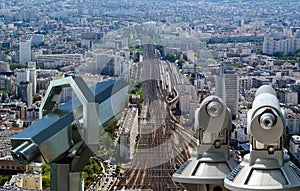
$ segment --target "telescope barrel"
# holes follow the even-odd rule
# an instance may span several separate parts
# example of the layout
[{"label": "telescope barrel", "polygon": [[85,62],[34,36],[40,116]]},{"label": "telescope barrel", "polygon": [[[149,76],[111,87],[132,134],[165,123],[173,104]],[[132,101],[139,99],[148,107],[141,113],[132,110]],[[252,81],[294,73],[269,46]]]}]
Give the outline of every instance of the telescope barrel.
[{"label": "telescope barrel", "polygon": [[272,87],[268,85],[263,85],[265,86],[261,86],[257,91],[255,95],[255,98],[252,105],[253,114],[255,114],[259,109],[264,108],[266,107],[271,108],[276,110],[276,112],[281,113],[280,104],[276,96],[276,92],[275,91]]},{"label": "telescope barrel", "polygon": [[248,111],[248,115],[247,130],[249,135],[253,136],[253,138],[261,143],[266,144],[272,144],[277,142],[280,138],[284,132],[285,126],[285,117],[282,112],[279,101],[276,96],[276,93],[272,87],[268,85],[264,85],[259,88],[255,94],[255,98],[252,105],[252,109]]},{"label": "telescope barrel", "polygon": [[[12,156],[18,161],[22,163],[29,163],[36,160],[41,154],[45,160],[48,163],[61,159],[71,147],[75,144],[72,138],[72,130],[71,126],[74,121],[83,117],[83,106],[78,97],[76,97],[52,111],[49,111],[47,114],[27,128],[11,138],[12,152]],[[99,117],[99,124],[103,127],[112,120],[118,114],[124,109],[128,91],[128,86],[127,82],[120,80],[110,80],[112,81],[101,82],[90,88],[94,98],[94,102],[98,105],[99,113],[102,113]]]}]

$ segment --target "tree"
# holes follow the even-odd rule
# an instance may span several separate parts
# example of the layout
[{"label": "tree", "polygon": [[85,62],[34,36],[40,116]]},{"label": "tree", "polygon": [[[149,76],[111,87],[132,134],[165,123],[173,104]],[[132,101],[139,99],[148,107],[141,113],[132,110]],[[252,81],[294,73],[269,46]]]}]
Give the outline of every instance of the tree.
[{"label": "tree", "polygon": [[276,52],[274,55],[274,56],[280,58],[278,59],[283,59],[284,57],[284,52],[280,51],[281,52]]},{"label": "tree", "polygon": [[256,49],[256,54],[258,54],[262,55],[263,54],[263,50],[259,49],[257,51]]},{"label": "tree", "polygon": [[170,54],[169,52],[166,56],[166,60],[170,61],[171,62],[175,62],[176,61],[176,57],[175,54],[170,52]]},{"label": "tree", "polygon": [[178,64],[182,64],[186,62],[186,60],[182,58],[180,58],[177,62]]},{"label": "tree", "polygon": [[77,44],[76,42],[76,45],[78,48],[82,48],[82,43],[78,42]]},{"label": "tree", "polygon": [[28,66],[24,64],[20,63],[13,63],[11,64],[10,65],[10,69],[13,70],[17,68],[27,68]]},{"label": "tree", "polygon": [[50,165],[48,164],[43,164],[42,169],[42,184],[44,189],[50,188]]},{"label": "tree", "polygon": [[157,45],[159,44],[155,45],[155,50],[156,48],[159,52],[160,56],[164,57],[164,46],[162,45]]},{"label": "tree", "polygon": [[11,176],[0,176],[0,186],[3,186],[5,183],[6,182],[10,180],[11,178]]},{"label": "tree", "polygon": [[66,38],[67,42],[70,42],[75,41],[73,38],[69,37]]},{"label": "tree", "polygon": [[44,42],[41,42],[40,46],[49,46],[45,43],[47,42],[42,41]]},{"label": "tree", "polygon": [[181,58],[177,61],[177,64],[180,69],[181,67],[182,69],[182,65],[187,61],[185,59]]},{"label": "tree", "polygon": [[121,172],[122,168],[118,165],[116,167],[116,173],[119,175]]},{"label": "tree", "polygon": [[293,57],[295,55],[290,51],[288,51],[286,55],[288,57]]},{"label": "tree", "polygon": [[95,178],[96,178],[98,174],[103,174],[103,170],[105,170],[101,168],[100,163],[97,159],[93,158],[90,158],[88,164],[84,167],[83,174],[82,173],[84,180],[86,188]]}]

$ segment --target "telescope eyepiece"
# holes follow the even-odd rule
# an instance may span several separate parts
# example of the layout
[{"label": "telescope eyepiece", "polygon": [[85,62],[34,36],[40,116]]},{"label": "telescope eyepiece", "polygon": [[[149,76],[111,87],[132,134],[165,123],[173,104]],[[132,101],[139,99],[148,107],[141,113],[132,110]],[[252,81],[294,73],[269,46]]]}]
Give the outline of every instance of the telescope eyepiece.
[{"label": "telescope eyepiece", "polygon": [[215,118],[220,116],[223,111],[223,106],[218,102],[214,101],[210,103],[207,106],[207,112],[211,117]]},{"label": "telescope eyepiece", "polygon": [[276,124],[276,117],[271,113],[264,113],[260,118],[260,123],[261,127],[267,130],[269,130],[273,128]]}]

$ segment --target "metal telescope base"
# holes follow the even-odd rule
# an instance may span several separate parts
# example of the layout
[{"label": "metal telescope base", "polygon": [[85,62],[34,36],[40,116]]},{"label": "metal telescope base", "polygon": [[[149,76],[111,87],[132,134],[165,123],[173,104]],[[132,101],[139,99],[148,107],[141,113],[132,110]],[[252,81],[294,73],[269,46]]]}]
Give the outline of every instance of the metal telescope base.
[{"label": "metal telescope base", "polygon": [[70,164],[64,164],[52,163],[51,166],[51,191],[83,191],[84,189],[82,174],[82,172],[70,172]]},{"label": "metal telescope base", "polygon": [[188,191],[229,191],[224,186],[224,177],[237,165],[232,156],[229,160],[225,160],[224,156],[219,156],[219,160],[216,160],[217,156],[211,157],[207,156],[206,158],[205,156],[200,159],[195,158],[197,157],[192,157],[177,170],[173,175],[172,179],[177,182],[181,183]]},{"label": "metal telescope base", "polygon": [[243,162],[238,166],[229,174],[225,177],[224,184],[227,189],[234,191],[260,191],[264,190],[281,191],[300,191],[300,169],[286,157],[286,159],[283,165],[278,164],[277,160],[265,159],[257,159],[254,165],[250,165],[250,153],[244,157]]}]

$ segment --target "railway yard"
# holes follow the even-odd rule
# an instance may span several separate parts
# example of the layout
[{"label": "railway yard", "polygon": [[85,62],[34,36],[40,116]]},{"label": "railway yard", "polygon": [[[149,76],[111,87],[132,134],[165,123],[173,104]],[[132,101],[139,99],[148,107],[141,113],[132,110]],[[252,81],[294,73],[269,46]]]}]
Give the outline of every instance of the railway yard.
[{"label": "railway yard", "polygon": [[[176,86],[181,84],[181,80],[175,66],[156,58],[153,45],[143,45],[144,60],[142,63],[142,86],[144,101],[142,107],[141,115],[139,123],[139,138],[136,146],[134,158],[129,168],[126,169],[117,186],[118,190],[131,190],[140,189],[157,191],[178,190],[185,190],[181,185],[172,181],[172,174],[189,158],[192,151],[196,147],[197,141],[190,127],[183,127],[180,123],[180,116],[174,114],[178,106],[178,96],[176,92]],[[167,99],[167,92],[172,91],[174,94],[173,100]]]}]

